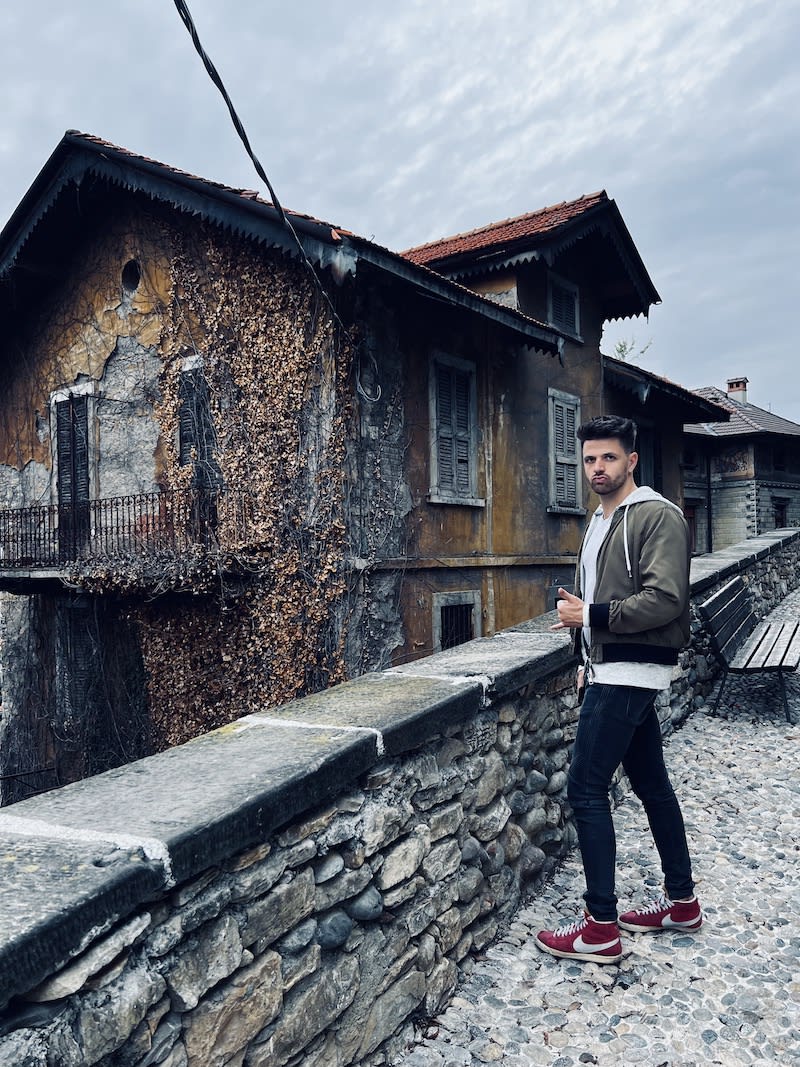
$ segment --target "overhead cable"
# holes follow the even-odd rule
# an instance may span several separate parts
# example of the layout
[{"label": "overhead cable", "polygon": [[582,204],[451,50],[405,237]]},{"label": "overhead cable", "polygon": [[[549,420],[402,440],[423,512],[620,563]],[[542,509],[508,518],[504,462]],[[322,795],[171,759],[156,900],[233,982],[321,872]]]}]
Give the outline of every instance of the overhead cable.
[{"label": "overhead cable", "polygon": [[264,168],[252,149],[250,141],[217,69],[203,47],[192,17],[185,0],[173,0],[178,12],[192,39],[195,49],[200,57],[210,78],[223,97],[238,135],[259,176],[266,185],[273,205],[281,222],[289,232],[299,251],[301,259],[310,271],[315,283],[329,306],[335,320],[342,329],[346,331],[328,293],[309,258],[297,233],[281,204]]}]

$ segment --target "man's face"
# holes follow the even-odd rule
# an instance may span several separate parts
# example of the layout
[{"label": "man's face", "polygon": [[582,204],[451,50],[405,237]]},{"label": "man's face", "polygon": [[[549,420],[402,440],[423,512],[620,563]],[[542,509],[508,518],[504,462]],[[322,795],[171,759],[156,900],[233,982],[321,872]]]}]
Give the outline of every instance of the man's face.
[{"label": "man's face", "polygon": [[635,467],[638,457],[636,452],[627,454],[617,438],[584,441],[583,446],[583,460],[584,472],[591,487],[598,496],[606,496],[615,493],[625,485],[630,474]]}]

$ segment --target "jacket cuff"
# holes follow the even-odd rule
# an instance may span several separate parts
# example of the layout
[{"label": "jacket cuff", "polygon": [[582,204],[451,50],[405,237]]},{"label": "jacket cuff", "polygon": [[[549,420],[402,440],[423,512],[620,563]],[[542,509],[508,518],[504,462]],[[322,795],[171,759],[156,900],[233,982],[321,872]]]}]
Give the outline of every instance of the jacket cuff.
[{"label": "jacket cuff", "polygon": [[610,602],[605,603],[592,603],[589,607],[589,617],[590,625],[595,628],[609,629],[610,611]]}]

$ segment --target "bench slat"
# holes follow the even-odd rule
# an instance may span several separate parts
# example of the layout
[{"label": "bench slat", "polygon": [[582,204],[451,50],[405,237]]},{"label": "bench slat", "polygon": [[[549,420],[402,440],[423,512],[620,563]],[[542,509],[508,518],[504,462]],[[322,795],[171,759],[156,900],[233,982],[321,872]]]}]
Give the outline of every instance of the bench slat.
[{"label": "bench slat", "polygon": [[777,636],[776,630],[767,623],[761,622],[729,662],[730,670],[737,673],[762,670],[762,664],[771,651]]},{"label": "bench slat", "polygon": [[754,630],[758,621],[745,602],[736,602],[730,606],[730,611],[720,612],[709,624],[712,635],[721,653],[731,659],[745,640]]},{"label": "bench slat", "polygon": [[787,670],[793,671],[800,667],[800,621],[775,622],[759,621],[752,608],[748,590],[741,577],[733,579],[698,607],[710,638],[711,648],[724,667],[723,679],[714,704],[715,713],[723,693],[727,672],[746,674],[760,672],[779,672],[786,721],[791,721],[783,674]]},{"label": "bench slat", "polygon": [[780,632],[774,644],[771,652],[765,661],[764,665],[764,669],[768,671],[780,670],[784,668],[783,664],[786,653],[796,630],[796,623],[786,622],[781,625]]},{"label": "bench slat", "polygon": [[733,616],[742,612],[747,613],[751,609],[745,589],[741,586],[735,590],[731,590],[731,595],[723,599],[715,598],[715,603],[709,608],[709,602],[701,606],[701,613],[713,630],[717,631]]},{"label": "bench slat", "polygon": [[741,591],[745,589],[743,581],[740,577],[735,577],[719,590],[700,605],[699,609],[703,617],[708,621],[710,620]]},{"label": "bench slat", "polygon": [[782,669],[792,671],[797,670],[800,665],[800,621],[794,624],[794,632],[783,658]]}]

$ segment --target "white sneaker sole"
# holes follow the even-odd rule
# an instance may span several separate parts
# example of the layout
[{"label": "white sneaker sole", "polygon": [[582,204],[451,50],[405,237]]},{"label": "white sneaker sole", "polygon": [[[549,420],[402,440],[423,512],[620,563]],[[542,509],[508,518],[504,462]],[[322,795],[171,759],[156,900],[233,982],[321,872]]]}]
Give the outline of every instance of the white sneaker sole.
[{"label": "white sneaker sole", "polygon": [[560,958],[571,959],[588,962],[594,962],[600,964],[615,964],[620,962],[624,956],[621,950],[619,954],[611,955],[604,955],[589,953],[570,952],[557,949],[547,945],[535,937],[534,942],[539,948],[549,954]]}]

